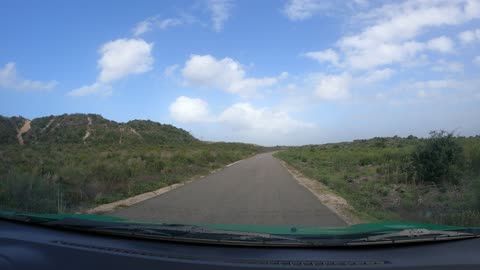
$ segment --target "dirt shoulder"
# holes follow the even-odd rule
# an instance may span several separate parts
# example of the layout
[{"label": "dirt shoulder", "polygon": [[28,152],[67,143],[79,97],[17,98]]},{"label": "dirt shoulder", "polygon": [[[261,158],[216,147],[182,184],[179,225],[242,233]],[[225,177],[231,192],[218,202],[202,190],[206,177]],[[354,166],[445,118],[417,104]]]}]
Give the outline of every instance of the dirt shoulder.
[{"label": "dirt shoulder", "polygon": [[300,172],[288,164],[284,161],[279,159],[281,163],[290,173],[298,182],[298,183],[306,188],[317,197],[319,201],[337,215],[344,221],[349,225],[363,223],[364,221],[355,215],[355,211],[353,207],[343,198],[336,194],[326,186],[320,182],[306,177]]},{"label": "dirt shoulder", "polygon": [[[97,207],[82,211],[82,213],[91,214],[104,214],[120,208],[125,208],[144,201],[165,193],[170,191],[181,187],[192,182],[200,180],[206,176],[212,174],[225,168],[229,167],[238,162],[245,160],[243,159],[234,162],[216,170],[212,170],[209,174],[205,175],[198,175],[191,178],[185,181],[168,186],[152,191],[144,193],[131,197],[117,201],[97,206]],[[251,158],[248,157],[244,159]]]},{"label": "dirt shoulder", "polygon": [[164,187],[154,191],[148,192],[141,194],[128,198],[110,203],[97,206],[97,207],[84,211],[84,213],[89,214],[103,214],[114,210],[120,208],[124,208],[138,203],[149,199],[167,192],[178,188],[189,183],[202,178],[204,176],[198,176],[194,178],[196,179],[191,179],[181,183],[177,183],[169,186]]}]

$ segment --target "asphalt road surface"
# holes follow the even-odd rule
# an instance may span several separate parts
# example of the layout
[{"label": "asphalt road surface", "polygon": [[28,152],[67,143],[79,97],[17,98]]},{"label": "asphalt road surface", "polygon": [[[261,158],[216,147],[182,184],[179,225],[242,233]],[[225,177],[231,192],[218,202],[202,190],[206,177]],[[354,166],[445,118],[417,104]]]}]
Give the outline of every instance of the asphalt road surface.
[{"label": "asphalt road surface", "polygon": [[137,221],[147,221],[171,223],[235,224],[290,225],[321,226],[343,226],[347,225],[340,218],[326,207],[309,191],[298,183],[271,153],[264,153],[238,162],[224,169],[176,189],[126,208],[114,210],[106,215],[121,217]]}]

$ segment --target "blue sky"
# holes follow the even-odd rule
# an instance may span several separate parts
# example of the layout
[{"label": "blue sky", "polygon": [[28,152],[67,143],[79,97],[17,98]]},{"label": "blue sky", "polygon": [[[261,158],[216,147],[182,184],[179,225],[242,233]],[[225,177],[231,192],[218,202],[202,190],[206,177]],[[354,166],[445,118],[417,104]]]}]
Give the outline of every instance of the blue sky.
[{"label": "blue sky", "polygon": [[480,135],[480,0],[384,1],[353,0],[349,1],[308,0],[262,1],[194,1],[4,1],[0,10],[1,34],[0,51],[0,115],[21,115],[28,118],[65,113],[98,113],[109,119],[123,122],[134,119],[148,119],[181,127],[204,140],[241,141],[266,145],[324,143],[379,136],[408,135],[426,136],[431,129],[455,130],[460,135]]}]

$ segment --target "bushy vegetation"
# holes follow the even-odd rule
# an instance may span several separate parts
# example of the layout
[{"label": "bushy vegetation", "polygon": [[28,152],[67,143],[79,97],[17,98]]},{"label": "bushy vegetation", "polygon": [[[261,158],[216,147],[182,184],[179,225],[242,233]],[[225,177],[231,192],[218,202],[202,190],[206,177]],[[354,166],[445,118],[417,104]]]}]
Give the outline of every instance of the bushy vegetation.
[{"label": "bushy vegetation", "polygon": [[453,133],[448,133],[444,131],[438,132],[434,131],[430,133],[430,139],[418,146],[412,157],[412,165],[417,178],[423,181],[427,181],[439,184],[448,182],[453,183],[457,183],[462,174],[463,158],[463,148],[455,139]]},{"label": "bushy vegetation", "polygon": [[367,220],[376,221],[402,221],[425,222],[456,225],[480,225],[480,137],[456,137],[451,133],[440,131],[432,132],[428,139],[420,139],[413,136],[406,137],[375,138],[368,140],[357,140],[350,143],[343,143],[295,147],[275,154],[284,160],[311,178],[319,180],[343,197]]},{"label": "bushy vegetation", "polygon": [[[31,128],[23,136],[24,144],[94,144],[98,145],[111,144],[160,144],[165,145],[195,143],[199,141],[186,131],[167,124],[162,124],[147,120],[135,120],[124,123],[119,123],[106,119],[99,115],[95,114],[62,114],[64,115],[51,116],[36,118],[31,120]],[[12,117],[8,118],[0,116],[0,145],[18,143],[17,134],[17,130],[22,127],[26,119],[19,117]],[[88,130],[89,136],[85,138]]]},{"label": "bushy vegetation", "polygon": [[0,147],[0,204],[2,210],[11,210],[31,212],[72,212],[135,195],[186,180],[197,175],[206,174],[212,170],[259,152],[261,148],[253,145],[230,143],[197,143],[193,145],[157,145],[153,144],[111,145],[52,144],[36,145],[8,145]]},{"label": "bushy vegetation", "polygon": [[259,146],[235,143],[207,143],[199,141],[186,131],[172,126],[144,120],[136,120],[125,123],[114,122],[95,114],[63,114],[32,119],[30,130],[23,135],[25,145],[19,145],[16,131],[22,127],[26,119],[19,117],[0,117],[0,210],[10,210],[30,212],[47,212],[52,213],[73,212],[153,190],[194,177],[264,150]]},{"label": "bushy vegetation", "polygon": [[24,118],[20,117],[13,117],[9,118],[1,116],[0,117],[0,144],[5,143],[18,143],[18,141],[16,137],[17,135],[17,129],[20,129],[23,124],[25,120]]}]

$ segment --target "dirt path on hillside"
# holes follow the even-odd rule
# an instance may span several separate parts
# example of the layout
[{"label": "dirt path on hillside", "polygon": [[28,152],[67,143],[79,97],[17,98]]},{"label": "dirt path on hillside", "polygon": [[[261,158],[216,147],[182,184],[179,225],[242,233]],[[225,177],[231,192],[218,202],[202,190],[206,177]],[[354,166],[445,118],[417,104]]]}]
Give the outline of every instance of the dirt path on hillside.
[{"label": "dirt path on hillside", "polygon": [[91,134],[90,130],[92,125],[92,121],[90,117],[88,115],[87,118],[88,122],[86,132],[83,138],[84,145],[86,143],[85,141]]},{"label": "dirt path on hillside", "polygon": [[25,120],[24,124],[21,129],[17,129],[17,138],[20,145],[24,145],[23,134],[29,131],[31,127],[31,120]]}]

